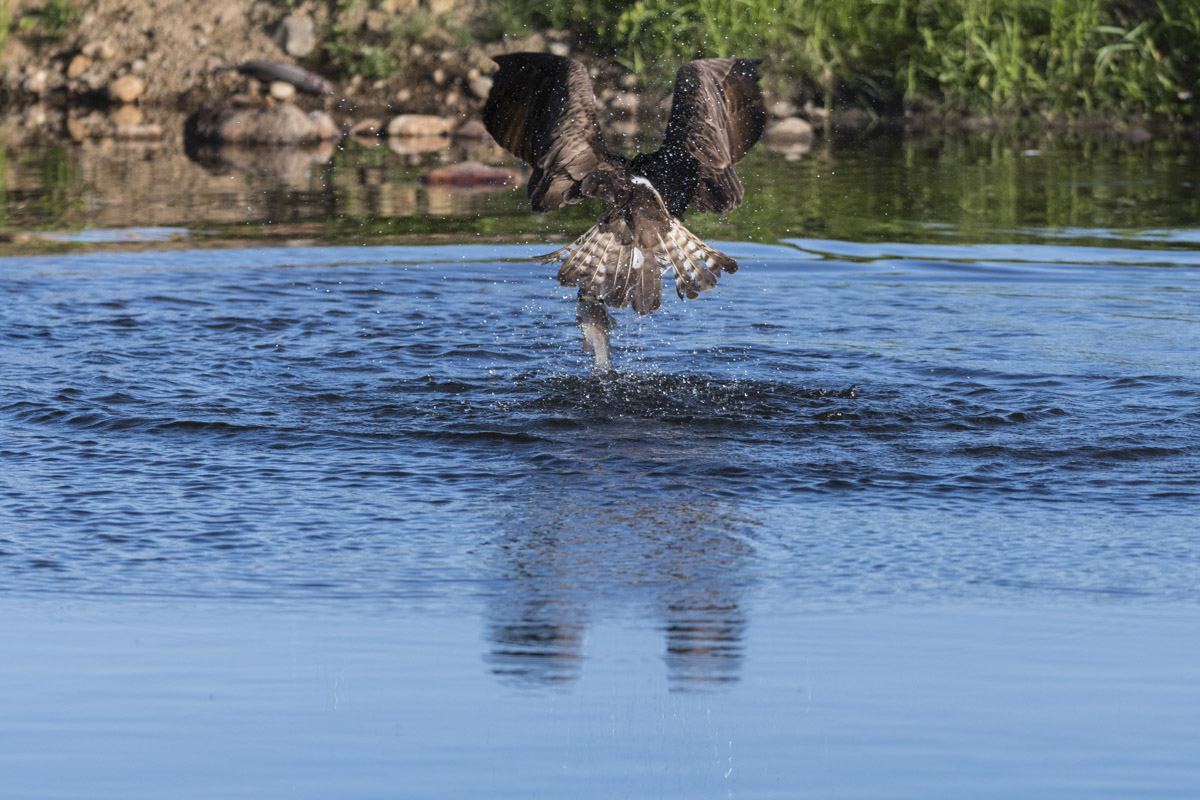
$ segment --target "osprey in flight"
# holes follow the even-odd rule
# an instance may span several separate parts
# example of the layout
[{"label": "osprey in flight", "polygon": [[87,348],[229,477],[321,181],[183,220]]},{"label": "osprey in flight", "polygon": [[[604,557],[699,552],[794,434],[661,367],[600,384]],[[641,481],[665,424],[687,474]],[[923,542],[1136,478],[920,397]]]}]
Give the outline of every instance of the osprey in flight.
[{"label": "osprey in flight", "polygon": [[672,270],[678,296],[692,298],[716,285],[720,271],[736,272],[738,262],[703,242],[684,227],[680,219],[687,209],[726,213],[741,203],[745,191],[733,168],[763,134],[766,116],[757,70],[760,60],[721,58],[694,60],[678,70],[670,115],[661,149],[629,160],[607,148],[600,128],[592,86],[585,66],[569,58],[542,53],[515,53],[494,58],[500,66],[482,114],[487,130],[500,145],[533,167],[528,189],[533,211],[546,212],[591,197],[603,198],[608,207],[598,222],[572,244],[537,259],[540,263],[560,262],[559,283],[579,288],[581,321],[588,338],[587,317],[608,319],[603,307],[623,308],[631,304],[638,314],[648,314],[662,305],[662,276]]}]

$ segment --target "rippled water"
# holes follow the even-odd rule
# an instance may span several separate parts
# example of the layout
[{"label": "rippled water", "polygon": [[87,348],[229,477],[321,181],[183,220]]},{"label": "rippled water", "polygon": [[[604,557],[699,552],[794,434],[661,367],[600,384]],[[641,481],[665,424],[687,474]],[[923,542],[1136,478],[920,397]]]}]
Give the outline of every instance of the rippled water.
[{"label": "rippled water", "polygon": [[[3,274],[7,420],[4,569],[11,588],[159,594],[222,591],[277,597],[288,593],[381,596],[507,584],[506,537],[550,537],[570,562],[594,550],[641,548],[648,581],[663,579],[664,551],[690,550],[704,570],[784,571],[766,590],[825,601],[878,592],[937,597],[1013,591],[1098,591],[1195,599],[1199,547],[1193,534],[1200,438],[1200,388],[1196,253],[1049,247],[873,246],[799,239],[790,246],[730,246],[747,267],[713,295],[644,320],[624,315],[615,340],[617,376],[591,376],[573,321],[572,298],[526,262],[530,247],[321,248],[104,254],[7,260]],[[1155,519],[1152,532],[1126,518]],[[629,553],[611,568],[626,576]],[[753,547],[773,557],[745,561]]]},{"label": "rippled water", "polygon": [[[713,293],[644,319],[622,314],[614,338],[615,375],[591,375],[574,320],[574,298],[528,260],[544,244],[116,250],[0,258],[2,369],[0,388],[0,631],[14,646],[0,671],[7,698],[0,763],[26,797],[297,796],[787,796],[1192,797],[1199,788],[1200,663],[1193,644],[1200,616],[1200,360],[1200,256],[1195,229],[1022,228],[1003,243],[978,243],[931,228],[923,240],[790,238],[720,245],[743,265]],[[60,751],[75,759],[75,779],[50,767]]]}]

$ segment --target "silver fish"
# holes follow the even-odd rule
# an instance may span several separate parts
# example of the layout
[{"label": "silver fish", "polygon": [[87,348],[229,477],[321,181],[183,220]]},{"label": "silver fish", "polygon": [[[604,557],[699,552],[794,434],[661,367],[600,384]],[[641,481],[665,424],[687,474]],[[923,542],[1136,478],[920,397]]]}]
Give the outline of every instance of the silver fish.
[{"label": "silver fish", "polygon": [[613,369],[611,358],[610,332],[614,325],[613,318],[603,303],[580,294],[577,310],[577,321],[583,332],[583,350],[594,354],[595,360],[594,369],[600,371],[609,371]]}]

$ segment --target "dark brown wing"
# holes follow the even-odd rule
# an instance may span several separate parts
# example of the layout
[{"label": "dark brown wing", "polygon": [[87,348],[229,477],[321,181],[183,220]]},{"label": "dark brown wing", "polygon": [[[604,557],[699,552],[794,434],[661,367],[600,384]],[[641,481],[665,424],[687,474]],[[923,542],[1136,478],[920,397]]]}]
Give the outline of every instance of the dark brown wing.
[{"label": "dark brown wing", "polygon": [[662,147],[655,153],[634,160],[634,170],[647,176],[659,191],[671,213],[679,217],[687,208],[724,213],[740,204],[744,191],[733,167],[761,137],[765,127],[766,112],[756,67],[762,60],[723,58],[695,60],[684,65],[677,73],[672,108]]},{"label": "dark brown wing", "polygon": [[528,188],[534,211],[547,211],[594,196],[615,202],[629,167],[625,159],[609,151],[603,142],[591,82],[585,67],[572,59],[541,53],[516,53],[496,57],[495,61],[500,65],[483,112],[485,126],[494,139],[511,153],[534,167]]}]

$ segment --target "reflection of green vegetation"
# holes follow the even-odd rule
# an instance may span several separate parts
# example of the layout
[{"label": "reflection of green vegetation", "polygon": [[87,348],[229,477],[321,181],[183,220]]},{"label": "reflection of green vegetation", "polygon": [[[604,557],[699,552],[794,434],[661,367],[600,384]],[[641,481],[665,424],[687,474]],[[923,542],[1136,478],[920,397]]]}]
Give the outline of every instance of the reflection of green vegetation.
[{"label": "reflection of green vegetation", "polygon": [[41,180],[42,191],[38,203],[44,221],[39,227],[59,229],[73,224],[77,226],[84,209],[84,196],[82,182],[77,163],[66,147],[55,146],[47,149],[38,164]]},{"label": "reflection of green vegetation", "polygon": [[[700,235],[717,240],[777,241],[795,237],[832,238],[852,241],[1017,243],[1044,240],[1048,230],[1057,238],[1080,241],[1156,228],[1193,227],[1200,216],[1200,198],[1177,173],[1179,162],[1195,163],[1196,149],[1168,143],[1137,148],[1108,144],[1046,143],[1042,151],[1026,151],[1017,143],[998,138],[966,141],[876,141],[848,152],[826,151],[792,162],[763,149],[754,150],[738,169],[748,189],[745,205],[726,216],[688,215],[688,226]],[[324,193],[290,219],[296,223],[320,226],[312,235],[324,242],[369,244],[418,240],[551,242],[567,240],[581,234],[602,212],[598,201],[569,206],[549,214],[531,214],[524,190],[481,193],[431,189],[414,182],[421,170],[407,167],[381,149],[363,152],[364,161],[356,162],[349,148],[323,175]],[[223,227],[217,235],[251,239],[294,236],[274,213],[271,224]],[[411,204],[403,214],[380,199],[402,193]],[[1135,246],[1153,246],[1140,238]]]},{"label": "reflection of green vegetation", "polygon": [[0,140],[0,228],[7,226],[9,215],[9,207],[10,203],[8,189],[8,166],[7,149],[4,143]]},{"label": "reflection of green vegetation", "polygon": [[[1081,242],[1156,229],[1195,228],[1200,215],[1200,198],[1191,182],[1200,154],[1200,143],[1160,142],[1134,147],[1116,142],[1043,141],[1035,151],[1030,143],[999,136],[957,140],[871,140],[844,150],[832,145],[793,161],[758,147],[738,167],[747,189],[745,204],[726,216],[689,214],[687,225],[708,239],[772,242],[799,236],[866,242],[908,242],[1021,243],[1054,239]],[[546,214],[531,214],[525,190],[478,192],[426,186],[418,181],[429,166],[416,166],[384,147],[365,148],[349,143],[298,188],[259,175],[237,176],[237,190],[254,199],[241,218],[230,217],[229,179],[210,186],[211,195],[196,194],[194,182],[184,203],[161,197],[163,207],[180,209],[178,218],[156,218],[152,224],[183,227],[200,233],[191,238],[260,242],[310,240],[323,243],[368,244],[423,241],[552,243],[575,238],[594,222],[602,208],[595,200]],[[85,208],[106,208],[105,219],[113,226],[146,226],[146,218],[114,216],[124,198],[144,191],[139,185],[107,185],[102,190],[83,184],[79,149],[58,147],[27,154],[0,149],[0,176],[9,173],[7,187],[0,181],[0,223],[23,230],[68,230],[86,223]],[[1135,237],[1131,247],[1182,247]]]},{"label": "reflection of green vegetation", "polygon": [[493,14],[508,25],[565,28],[609,46],[629,69],[667,71],[688,57],[726,55],[767,56],[767,81],[781,89],[799,84],[804,94],[826,103],[854,101],[872,110],[895,110],[903,104],[957,109],[975,113],[1078,112],[1149,113],[1174,119],[1193,117],[1200,84],[1200,2],[1186,0],[779,0],[504,0]]},{"label": "reflection of green vegetation", "polygon": [[1129,148],[1116,145],[1045,143],[1042,150],[1025,150],[1016,142],[995,139],[949,142],[941,141],[877,142],[850,158],[816,156],[788,165],[777,155],[760,151],[739,170],[750,190],[746,204],[729,216],[727,229],[715,217],[692,221],[691,227],[708,235],[772,241],[790,236],[808,236],[863,241],[950,241],[1009,243],[1037,240],[1050,229],[1086,237],[1105,231],[1128,232],[1161,227],[1193,227],[1200,216],[1200,198],[1177,171],[1179,160],[1194,164],[1197,151],[1165,143],[1143,148]]},{"label": "reflection of green vegetation", "polygon": [[[0,145],[0,227],[10,227],[18,224],[30,230],[54,230],[58,231],[80,227],[84,209],[85,188],[73,150],[60,146],[56,146],[25,153],[15,153],[11,158],[7,147]],[[24,173],[24,180],[19,175],[11,185],[9,172],[15,170]]]},{"label": "reflection of green vegetation", "polygon": [[[46,3],[28,12],[20,19],[19,26],[21,30],[37,32],[46,41],[59,42],[65,40],[71,29],[82,15],[82,11],[69,0],[49,0]],[[8,27],[8,4],[6,0],[0,14],[0,47],[2,47]]]}]

